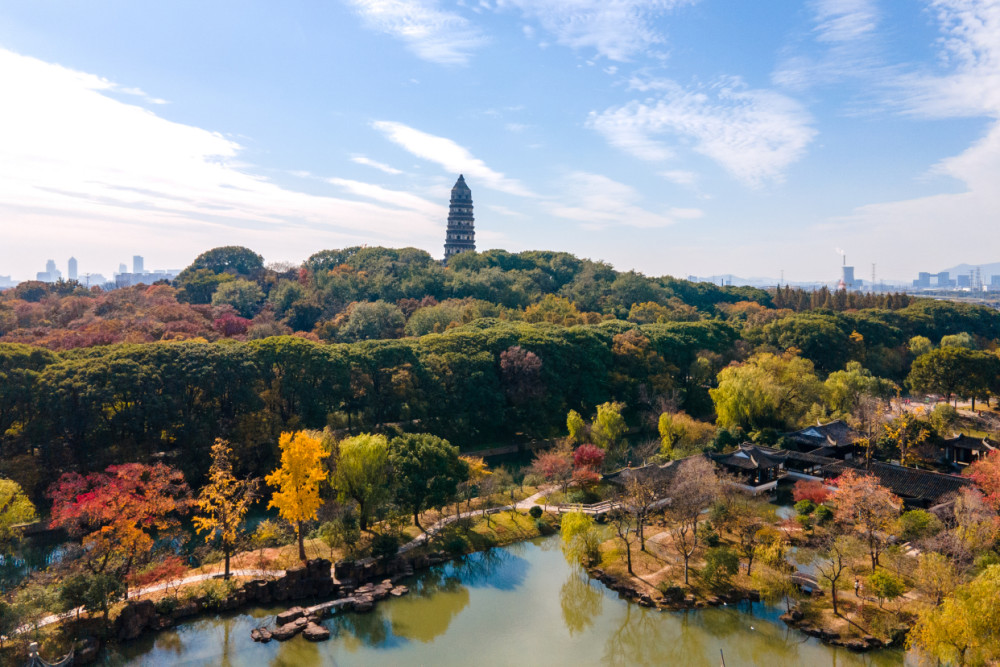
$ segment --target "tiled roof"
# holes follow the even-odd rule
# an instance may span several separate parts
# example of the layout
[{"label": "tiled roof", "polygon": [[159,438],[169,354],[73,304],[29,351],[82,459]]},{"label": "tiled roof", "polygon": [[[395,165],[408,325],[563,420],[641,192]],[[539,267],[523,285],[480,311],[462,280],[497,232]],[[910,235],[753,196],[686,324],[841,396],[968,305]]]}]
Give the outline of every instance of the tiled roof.
[{"label": "tiled roof", "polygon": [[997,446],[986,439],[978,439],[964,434],[960,434],[954,437],[943,441],[945,446],[949,446],[954,448],[965,449],[976,451],[990,451]]},{"label": "tiled roof", "polygon": [[771,448],[767,448],[747,443],[742,443],[737,451],[726,455],[718,455],[712,458],[718,463],[744,469],[771,468],[780,466],[787,453]]},{"label": "tiled roof", "polygon": [[634,468],[627,468],[605,475],[604,479],[613,484],[624,486],[631,480],[638,480],[644,482],[651,481],[658,485],[666,486],[671,482],[677,469],[678,461],[670,461],[661,465],[652,464]]},{"label": "tiled roof", "polygon": [[798,443],[820,447],[830,446],[841,447],[850,446],[859,439],[860,435],[842,420],[835,420],[825,424],[811,426],[798,431],[786,434],[788,438]]},{"label": "tiled roof", "polygon": [[[933,502],[949,493],[957,491],[970,484],[971,480],[960,476],[909,468],[881,462],[872,462],[870,473],[878,479],[879,483],[903,498],[918,499]],[[864,463],[852,461],[838,462],[824,466],[823,472],[831,476],[836,476],[848,470],[853,470],[865,474]]]}]

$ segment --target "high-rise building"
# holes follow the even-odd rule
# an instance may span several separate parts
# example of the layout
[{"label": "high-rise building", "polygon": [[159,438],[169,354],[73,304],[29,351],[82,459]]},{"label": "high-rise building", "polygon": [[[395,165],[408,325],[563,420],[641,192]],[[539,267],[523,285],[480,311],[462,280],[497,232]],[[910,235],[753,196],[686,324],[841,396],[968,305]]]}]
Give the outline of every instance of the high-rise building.
[{"label": "high-rise building", "polygon": [[135,255],[133,258],[133,273],[140,274],[144,272],[144,261],[143,257],[139,255]]},{"label": "high-rise building", "polygon": [[451,256],[462,252],[475,250],[475,238],[473,208],[471,190],[464,181],[464,176],[460,175],[451,191],[451,197],[447,227],[444,259],[446,263]]},{"label": "high-rise building", "polygon": [[46,263],[46,268],[44,272],[36,272],[36,280],[44,282],[56,282],[61,279],[62,274],[56,267],[55,261],[50,259]]},{"label": "high-rise building", "polygon": [[77,261],[74,257],[70,257],[68,261],[68,280],[78,280],[78,265]]},{"label": "high-rise building", "polygon": [[118,272],[120,274],[124,274],[128,273],[128,268],[126,264],[120,262]]}]

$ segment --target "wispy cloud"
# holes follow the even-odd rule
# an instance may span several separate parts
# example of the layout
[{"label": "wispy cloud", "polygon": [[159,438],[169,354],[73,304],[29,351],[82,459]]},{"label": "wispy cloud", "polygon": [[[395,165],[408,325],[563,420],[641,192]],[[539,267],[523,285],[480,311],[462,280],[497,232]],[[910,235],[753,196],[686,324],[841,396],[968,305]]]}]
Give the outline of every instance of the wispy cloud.
[{"label": "wispy cloud", "polygon": [[898,77],[894,88],[907,112],[927,117],[942,118],[987,116],[1000,119],[1000,4],[994,0],[937,0],[931,4],[941,25],[941,63],[948,68],[945,74],[917,72]]},{"label": "wispy cloud", "polygon": [[105,79],[0,49],[0,90],[17,104],[0,104],[0,213],[4,239],[0,251],[44,243],[110,247],[132,245],[139,236],[172,256],[189,256],[190,248],[244,242],[272,248],[315,249],[317,243],[391,242],[395,239],[432,238],[441,224],[432,210],[389,206],[294,191],[248,172],[238,143],[216,132],[166,120],[145,109],[108,96],[118,88]]},{"label": "wispy cloud", "polygon": [[[650,48],[662,44],[664,39],[653,23],[656,18],[680,6],[694,4],[696,0],[498,0],[497,7],[501,9],[511,7],[519,9],[525,18],[536,20],[544,30],[553,35],[558,44],[576,49],[592,48],[600,55],[616,61],[626,61]],[[525,30],[526,37],[533,37],[533,31]]]},{"label": "wispy cloud", "polygon": [[798,102],[775,91],[749,88],[737,77],[721,79],[713,86],[690,90],[668,80],[634,81],[633,89],[654,93],[653,97],[590,114],[587,125],[602,134],[612,144],[644,160],[661,161],[673,157],[675,149],[664,141],[671,136],[693,140],[694,150],[714,160],[740,181],[752,187],[782,179],[786,168],[801,157],[815,134],[810,116]]},{"label": "wispy cloud", "polygon": [[487,40],[480,30],[459,14],[439,9],[435,0],[346,0],[362,18],[368,27],[401,40],[419,57],[430,62],[449,65],[462,65],[467,64],[473,52],[483,46]]},{"label": "wispy cloud", "polygon": [[433,218],[444,219],[447,214],[447,207],[441,204],[436,204],[414,194],[390,189],[373,184],[358,181],[339,178],[328,178],[328,182],[354,195],[397,207],[419,212]]},{"label": "wispy cloud", "polygon": [[[942,160],[932,167],[931,173],[953,178],[966,186],[963,192],[938,194],[907,200],[873,204],[859,208],[853,214],[830,221],[839,237],[872,246],[894,248],[893,256],[939,268],[967,260],[969,252],[1000,246],[1000,228],[996,224],[1000,210],[1000,123],[1000,4],[994,0],[937,0],[930,5],[941,27],[941,69],[934,73],[911,73],[894,80],[889,97],[907,113],[920,117],[939,118],[981,117],[993,120],[985,135],[960,154]],[[941,234],[941,223],[948,220],[959,221],[969,234]],[[889,260],[883,263],[889,272],[897,269]],[[933,245],[926,242],[927,238],[934,238]]]},{"label": "wispy cloud", "polygon": [[632,187],[599,174],[576,172],[569,175],[563,183],[563,194],[560,202],[551,202],[546,206],[552,215],[581,222],[586,228],[597,229],[621,225],[642,228],[664,227],[685,219],[689,220],[701,217],[703,213],[699,209],[681,208],[669,208],[661,212],[649,211],[635,204],[642,199],[640,194]]},{"label": "wispy cloud", "polygon": [[867,36],[874,32],[878,24],[878,13],[873,0],[818,0],[813,3],[815,14],[817,40],[833,43],[852,42]]},{"label": "wispy cloud", "polygon": [[389,165],[379,162],[362,155],[355,155],[350,158],[355,163],[371,167],[379,170],[385,173],[393,175],[398,175],[403,173],[402,171]]},{"label": "wispy cloud", "polygon": [[426,133],[401,123],[389,121],[374,121],[372,126],[392,141],[418,157],[438,164],[453,174],[462,173],[486,187],[510,194],[525,197],[536,197],[534,193],[520,182],[490,168],[480,159],[473,156],[467,149],[450,139]]}]

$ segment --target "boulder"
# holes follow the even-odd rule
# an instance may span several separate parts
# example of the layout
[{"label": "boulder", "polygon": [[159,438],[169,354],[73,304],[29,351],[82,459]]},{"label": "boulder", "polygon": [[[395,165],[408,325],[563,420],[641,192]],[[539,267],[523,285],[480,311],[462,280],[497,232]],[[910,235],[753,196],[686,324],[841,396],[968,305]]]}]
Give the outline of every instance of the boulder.
[{"label": "boulder", "polygon": [[328,639],[330,636],[330,631],[326,628],[315,623],[310,622],[306,626],[302,633],[304,638],[310,641],[322,641]]},{"label": "boulder", "polygon": [[370,613],[374,608],[374,600],[369,596],[360,596],[355,599],[353,606],[353,611],[357,613]]},{"label": "boulder", "polygon": [[278,614],[275,619],[275,624],[279,626],[290,623],[301,617],[306,613],[303,608],[296,606]]},{"label": "boulder", "polygon": [[99,640],[96,637],[88,636],[76,642],[74,649],[74,656],[73,665],[84,665],[89,664],[95,661],[100,650],[101,645]]},{"label": "boulder", "polygon": [[200,612],[200,607],[195,601],[189,601],[177,606],[171,613],[171,617],[175,620],[195,615]]},{"label": "boulder", "polygon": [[851,651],[860,652],[866,651],[869,647],[867,643],[863,639],[853,638],[843,642],[843,645]]},{"label": "boulder", "polygon": [[290,639],[301,631],[304,627],[293,622],[276,627],[271,633],[272,638],[282,642]]},{"label": "boulder", "polygon": [[407,586],[400,585],[396,586],[390,590],[390,594],[394,597],[400,597],[406,595],[409,591]]},{"label": "boulder", "polygon": [[137,638],[146,629],[153,626],[158,618],[154,603],[150,600],[141,600],[127,603],[115,623],[115,633],[119,641],[127,641]]}]

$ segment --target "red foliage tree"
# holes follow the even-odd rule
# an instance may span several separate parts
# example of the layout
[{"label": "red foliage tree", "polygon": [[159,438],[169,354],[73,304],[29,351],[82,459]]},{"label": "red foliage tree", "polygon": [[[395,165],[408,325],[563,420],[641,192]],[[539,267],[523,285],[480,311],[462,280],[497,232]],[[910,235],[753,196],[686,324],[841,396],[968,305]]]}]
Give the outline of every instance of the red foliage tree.
[{"label": "red foliage tree", "polygon": [[222,336],[229,337],[245,335],[252,321],[232,313],[225,313],[213,322],[213,329]]},{"label": "red foliage tree", "polygon": [[1000,450],[995,450],[969,466],[966,473],[980,489],[989,503],[995,510],[1000,511]]},{"label": "red foliage tree", "polygon": [[556,450],[544,452],[537,455],[533,462],[533,469],[547,481],[559,483],[565,489],[571,479],[573,471],[573,459],[569,452]]},{"label": "red foliage tree", "polygon": [[818,505],[826,503],[833,494],[823,483],[817,480],[799,480],[794,485],[792,491],[794,500],[797,502],[803,500],[809,500]]},{"label": "red foliage tree", "polygon": [[47,491],[53,503],[51,527],[67,529],[73,534],[82,536],[87,552],[87,565],[95,573],[111,572],[123,579],[136,564],[151,552],[154,542],[154,533],[161,535],[178,527],[178,518],[190,508],[190,491],[180,471],[163,464],[148,465],[132,463],[108,467],[105,471],[84,476],[73,472],[64,474]]},{"label": "red foliage tree", "polygon": [[592,444],[583,444],[576,448],[573,454],[574,466],[578,469],[585,468],[589,468],[595,471],[599,471],[603,465],[606,455],[606,451]]}]

